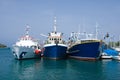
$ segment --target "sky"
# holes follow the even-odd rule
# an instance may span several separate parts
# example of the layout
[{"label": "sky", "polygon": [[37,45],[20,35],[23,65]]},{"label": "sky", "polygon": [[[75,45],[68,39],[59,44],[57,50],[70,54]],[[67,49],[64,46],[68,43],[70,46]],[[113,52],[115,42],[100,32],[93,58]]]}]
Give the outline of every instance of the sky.
[{"label": "sky", "polygon": [[30,32],[29,30],[30,35],[36,39],[40,40],[42,43],[46,38],[42,36],[40,36],[41,33],[46,35],[50,32],[53,31],[54,17],[56,17],[57,23],[57,31],[60,32],[64,33],[64,37],[66,41],[70,35],[71,32],[84,32],[96,34],[95,33],[96,22],[98,25],[98,37],[103,40],[103,36],[108,32],[111,38],[113,38],[113,40],[119,40],[120,32],[120,0],[0,0],[0,42],[9,46],[13,45],[19,38],[25,34],[25,29],[27,24],[28,25],[30,26]]}]

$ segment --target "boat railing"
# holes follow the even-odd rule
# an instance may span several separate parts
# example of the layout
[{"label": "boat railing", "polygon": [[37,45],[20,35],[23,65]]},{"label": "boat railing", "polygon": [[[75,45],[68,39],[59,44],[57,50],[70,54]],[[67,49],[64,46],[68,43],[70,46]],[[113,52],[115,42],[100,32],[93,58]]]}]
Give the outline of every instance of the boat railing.
[{"label": "boat railing", "polygon": [[47,41],[46,40],[44,44],[50,44],[54,43],[55,44],[67,44],[64,40],[60,41],[52,41],[52,42],[48,40]]},{"label": "boat railing", "polygon": [[100,40],[84,40],[82,41],[81,42],[81,43],[85,43],[96,42],[100,42]]}]

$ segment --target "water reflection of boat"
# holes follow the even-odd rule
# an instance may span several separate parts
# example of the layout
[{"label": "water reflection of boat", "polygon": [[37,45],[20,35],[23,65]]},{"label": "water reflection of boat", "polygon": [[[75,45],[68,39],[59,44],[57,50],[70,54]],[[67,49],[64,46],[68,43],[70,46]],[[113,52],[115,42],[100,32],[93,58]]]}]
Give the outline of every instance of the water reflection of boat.
[{"label": "water reflection of boat", "polygon": [[[38,69],[39,71],[41,66],[40,63],[41,65],[40,60],[41,59],[32,59],[30,60],[23,60],[17,61],[19,60],[14,60],[13,63],[12,67],[13,69],[12,70],[14,71],[12,71],[14,75],[15,76],[11,79],[16,80],[14,79],[21,80],[31,80],[29,79],[34,80],[37,75],[35,74],[37,70],[39,73]],[[39,78],[38,77],[38,79],[39,79]]]},{"label": "water reflection of boat", "polygon": [[[98,76],[100,79],[101,76],[104,77],[104,75],[102,71],[102,68],[101,61],[92,61],[94,62],[88,61],[80,61],[73,59],[69,59],[68,61],[68,65],[66,65],[70,68],[72,73],[77,73],[71,76],[75,76],[73,77],[74,79],[73,80],[77,78],[77,79],[86,80],[92,79],[97,80],[98,80]],[[86,75],[87,73],[87,77]]]},{"label": "water reflection of boat", "polygon": [[46,59],[43,59],[42,63],[43,61],[43,68],[52,70],[56,69],[57,71],[58,69],[65,70],[67,66],[67,60],[66,59],[58,60],[51,60],[44,58]]}]

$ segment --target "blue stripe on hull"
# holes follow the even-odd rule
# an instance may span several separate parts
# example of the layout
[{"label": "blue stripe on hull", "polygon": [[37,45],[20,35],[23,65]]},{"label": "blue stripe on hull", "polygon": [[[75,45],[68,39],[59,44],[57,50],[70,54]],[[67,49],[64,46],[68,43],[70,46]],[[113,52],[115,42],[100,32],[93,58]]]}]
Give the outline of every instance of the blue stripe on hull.
[{"label": "blue stripe on hull", "polygon": [[99,51],[100,42],[93,42],[89,43],[79,44],[73,46],[68,50],[70,54],[70,56],[73,56],[78,58],[87,59],[98,59],[100,56],[100,49]]},{"label": "blue stripe on hull", "polygon": [[45,49],[43,53],[43,56],[49,58],[55,59],[64,58],[66,57],[66,53],[67,47],[63,46],[56,45],[52,46],[44,47]]}]

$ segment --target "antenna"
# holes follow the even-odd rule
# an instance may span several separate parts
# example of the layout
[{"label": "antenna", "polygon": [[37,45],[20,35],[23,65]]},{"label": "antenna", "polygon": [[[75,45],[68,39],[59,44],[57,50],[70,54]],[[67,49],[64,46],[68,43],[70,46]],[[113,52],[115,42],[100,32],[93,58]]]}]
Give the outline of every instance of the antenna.
[{"label": "antenna", "polygon": [[54,17],[54,32],[56,32],[56,17]]},{"label": "antenna", "polygon": [[78,33],[80,33],[80,29],[81,25],[79,23],[78,28]]},{"label": "antenna", "polygon": [[80,32],[80,23],[78,26],[78,32],[76,36],[77,36],[77,40],[78,40]]},{"label": "antenna", "polygon": [[96,35],[95,36],[97,40],[98,32],[98,23],[96,21]]},{"label": "antenna", "polygon": [[47,35],[41,34],[40,35],[44,37],[49,37]]},{"label": "antenna", "polygon": [[29,35],[29,32],[30,26],[27,25],[26,28],[26,35]]},{"label": "antenna", "polygon": [[119,48],[120,46],[120,34],[119,37],[119,42],[118,40],[119,44]]}]

